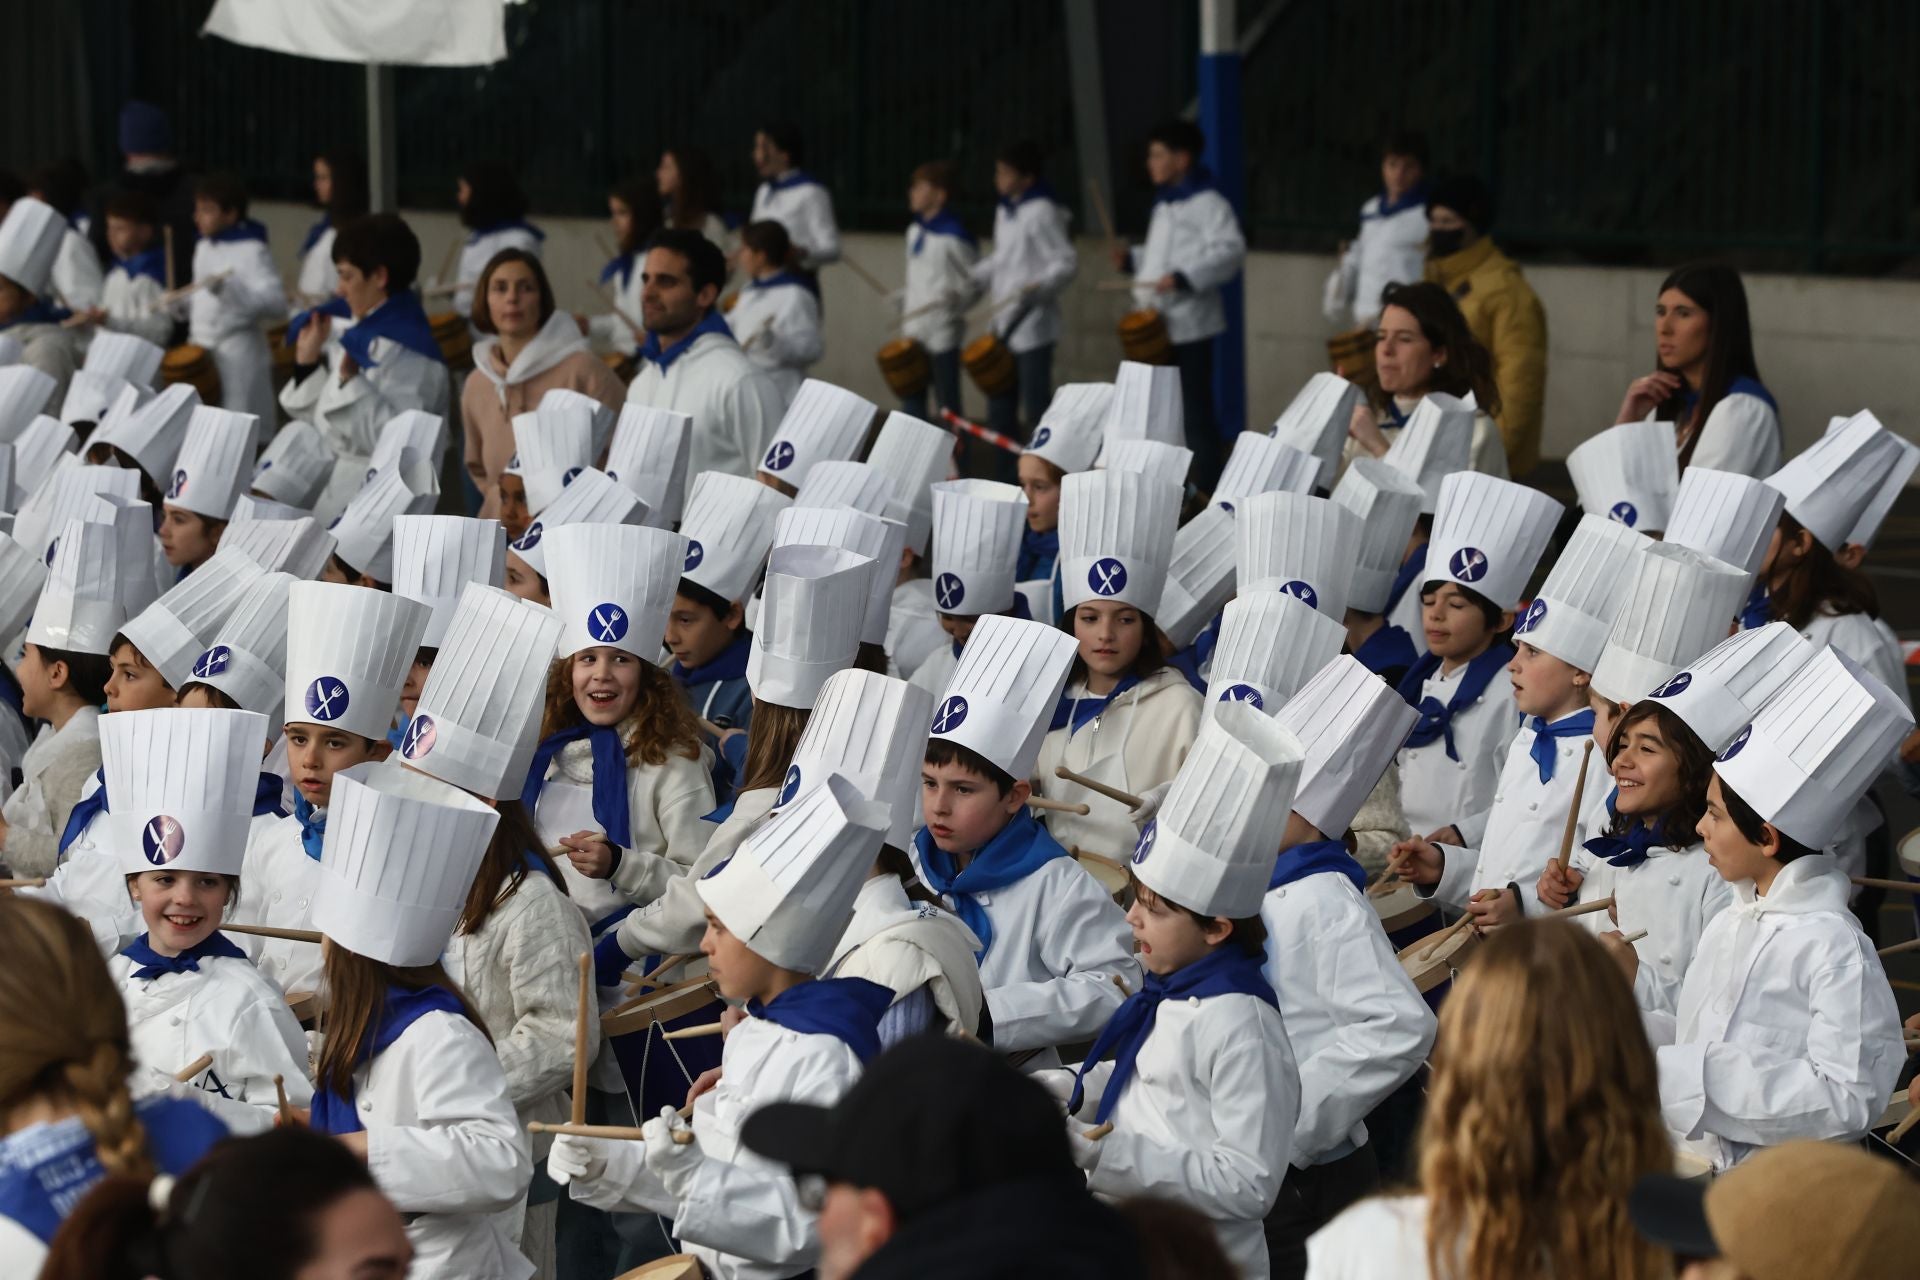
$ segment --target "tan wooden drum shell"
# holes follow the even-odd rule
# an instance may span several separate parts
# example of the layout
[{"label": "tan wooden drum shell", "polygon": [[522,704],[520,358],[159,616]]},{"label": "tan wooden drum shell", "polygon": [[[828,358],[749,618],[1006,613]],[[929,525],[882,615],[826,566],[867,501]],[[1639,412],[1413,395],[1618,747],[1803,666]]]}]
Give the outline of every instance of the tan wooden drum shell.
[{"label": "tan wooden drum shell", "polygon": [[450,310],[433,314],[428,317],[430,328],[448,365],[457,370],[470,364],[472,337],[467,320],[456,312]]},{"label": "tan wooden drum shell", "polygon": [[1373,376],[1376,335],[1372,329],[1358,329],[1337,335],[1327,340],[1326,345],[1332,370],[1353,381],[1369,379]]},{"label": "tan wooden drum shell", "polygon": [[700,1261],[691,1254],[678,1254],[655,1260],[620,1275],[616,1280],[702,1280],[705,1274]]},{"label": "tan wooden drum shell", "polygon": [[931,383],[931,360],[926,348],[917,340],[903,337],[889,342],[880,348],[876,357],[879,368],[891,391],[904,400],[922,394]]},{"label": "tan wooden drum shell", "polygon": [[1012,392],[1016,385],[1016,368],[1013,353],[997,335],[988,332],[968,343],[962,353],[962,362],[969,376],[983,393],[989,396],[1001,396]]},{"label": "tan wooden drum shell", "polygon": [[1379,893],[1369,893],[1369,899],[1381,919],[1384,930],[1391,935],[1432,915],[1437,910],[1432,899],[1420,897],[1410,882],[1400,882],[1390,889]]},{"label": "tan wooden drum shell", "polygon": [[1399,960],[1419,991],[1424,994],[1452,978],[1477,945],[1480,939],[1471,927],[1456,930],[1443,938],[1429,937],[1415,942],[1398,953]]},{"label": "tan wooden drum shell", "polygon": [[1168,335],[1162,314],[1151,307],[1128,312],[1119,322],[1118,331],[1124,358],[1131,361],[1159,365],[1173,364],[1174,358],[1173,346]]},{"label": "tan wooden drum shell", "polygon": [[183,383],[193,385],[204,405],[217,406],[221,404],[221,384],[217,367],[210,352],[204,348],[193,344],[183,344],[167,351],[162,361],[161,376],[163,387]]}]

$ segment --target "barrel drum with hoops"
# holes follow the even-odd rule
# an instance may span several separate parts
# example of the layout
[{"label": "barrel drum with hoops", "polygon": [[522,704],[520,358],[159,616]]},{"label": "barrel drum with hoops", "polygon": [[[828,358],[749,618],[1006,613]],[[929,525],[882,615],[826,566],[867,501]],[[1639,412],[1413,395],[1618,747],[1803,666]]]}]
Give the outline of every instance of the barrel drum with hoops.
[{"label": "barrel drum with hoops", "polygon": [[430,328],[446,362],[455,372],[471,365],[472,336],[467,319],[450,310],[433,314],[428,317]]},{"label": "barrel drum with hoops", "polygon": [[1013,352],[997,334],[989,332],[968,343],[962,353],[962,363],[969,376],[984,394],[990,397],[1008,395],[1016,388],[1016,368]]},{"label": "barrel drum with hoops", "polygon": [[182,344],[167,351],[161,364],[161,376],[163,387],[184,383],[193,386],[204,405],[217,406],[221,403],[221,383],[217,366],[210,351],[203,347],[192,344]]},{"label": "barrel drum with hoops", "polygon": [[1118,332],[1124,358],[1134,362],[1157,365],[1169,365],[1174,363],[1174,351],[1162,314],[1151,307],[1128,312],[1118,323]]},{"label": "barrel drum with hoops", "polygon": [[1370,389],[1378,386],[1374,360],[1376,333],[1372,328],[1362,328],[1343,333],[1327,339],[1326,345],[1331,370],[1357,385]]},{"label": "barrel drum with hoops", "polygon": [[903,400],[922,395],[931,383],[931,360],[926,348],[916,339],[903,337],[892,340],[881,347],[876,357],[879,368],[892,393]]}]

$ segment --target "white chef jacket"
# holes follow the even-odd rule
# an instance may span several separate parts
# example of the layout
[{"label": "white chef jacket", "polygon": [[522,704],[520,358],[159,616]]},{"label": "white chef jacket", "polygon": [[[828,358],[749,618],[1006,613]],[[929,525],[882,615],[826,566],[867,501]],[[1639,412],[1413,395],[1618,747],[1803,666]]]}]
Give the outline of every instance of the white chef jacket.
[{"label": "white chef jacket", "polygon": [[202,238],[194,245],[193,278],[201,281],[222,272],[232,273],[223,281],[199,289],[188,298],[189,340],[211,352],[221,380],[221,405],[228,410],[256,415],[264,429],[275,421],[270,352],[261,326],[284,318],[288,306],[283,284],[264,238],[246,238],[224,241]]},{"label": "white chef jacket", "polygon": [[809,368],[824,355],[819,303],[813,292],[794,277],[775,283],[771,280],[751,282],[741,289],[728,321],[749,359],[771,377],[781,392],[783,404],[790,404]]},{"label": "white chef jacket", "polygon": [[1268,931],[1266,977],[1274,987],[1298,1072],[1298,1121],[1290,1144],[1292,1164],[1304,1168],[1343,1157],[1367,1142],[1365,1116],[1413,1075],[1431,1051],[1437,1021],[1400,963],[1380,926],[1378,914],[1346,875],[1323,871],[1267,891],[1259,914]]},{"label": "white chef jacket", "polygon": [[[1500,750],[1511,742],[1518,718],[1509,677],[1504,667],[1495,673],[1479,699],[1455,713],[1451,723],[1458,761],[1448,757],[1444,735],[1421,748],[1403,747],[1396,758],[1401,772],[1402,805],[1410,830],[1421,837],[1449,824],[1457,825],[1464,840],[1482,841],[1502,772]],[[1449,702],[1469,667],[1464,662],[1450,674],[1439,668],[1423,683],[1421,698],[1436,697],[1443,705]],[[1540,863],[1559,848],[1557,842],[1542,850]],[[1564,823],[1565,809],[1560,809],[1559,820]]]},{"label": "white chef jacket", "polygon": [[[975,955],[981,942],[957,917],[929,903],[909,899],[899,878],[884,872],[865,880],[856,898],[852,918],[822,976],[861,978],[886,986],[895,993],[894,1007],[914,992],[925,989],[948,1026],[971,1035],[977,1028],[984,995]],[[886,1024],[882,1022],[883,1046],[888,1046]]]},{"label": "white chef jacket", "polygon": [[630,956],[689,954],[697,951],[706,927],[704,902],[695,888],[699,879],[727,858],[766,820],[778,796],[778,788],[767,787],[738,792],[728,818],[711,828],[706,843],[686,873],[672,877],[654,900],[620,921],[619,932],[622,949]]},{"label": "white chef jacket", "polygon": [[1424,274],[1426,243],[1429,231],[1424,189],[1415,189],[1390,206],[1381,192],[1368,199],[1361,208],[1359,230],[1327,279],[1323,293],[1323,311],[1329,322],[1361,328],[1373,327],[1381,313],[1381,295],[1389,284],[1419,282]]},{"label": "white chef jacket", "polygon": [[651,361],[644,362],[628,387],[627,402],[689,414],[693,418],[687,473],[691,478],[711,469],[752,479],[784,414],[784,401],[774,380],[754,364],[731,337],[717,332],[699,335],[665,372]]},{"label": "white chef jacket", "polygon": [[1762,479],[1776,471],[1781,464],[1781,428],[1776,410],[1759,396],[1736,391],[1717,402],[1703,425],[1689,465],[1731,472]]},{"label": "white chef jacket", "polygon": [[54,798],[48,794],[47,777],[54,778],[57,789],[72,784],[63,780],[85,769],[80,788],[84,794],[87,776],[94,776],[100,764],[99,710],[91,706],[78,709],[58,731],[46,721],[20,759],[21,783],[0,807],[8,827],[0,857],[17,876],[50,874],[58,856],[58,843],[71,809],[67,805],[53,810]]},{"label": "white chef jacket", "polygon": [[1734,903],[1709,921],[1680,989],[1676,1014],[1644,1013],[1656,1054],[1663,1115],[1671,1132],[1720,1170],[1738,1164],[1759,1148],[1802,1138],[1848,1141],[1861,1140],[1890,1097],[1905,1057],[1898,1010],[1879,957],[1847,908],[1849,883],[1830,856],[1813,853],[1782,866],[1766,896],[1758,897],[1750,880],[1733,885]]},{"label": "white chef jacket", "polygon": [[89,239],[69,224],[64,233],[52,268],[51,285],[55,301],[72,311],[81,311],[101,305],[104,294],[104,275],[98,255]]},{"label": "white chef jacket", "polygon": [[1732,887],[1714,870],[1701,842],[1681,848],[1653,847],[1646,861],[1630,868],[1617,868],[1582,848],[1575,848],[1572,867],[1586,877],[1577,895],[1581,901],[1595,901],[1610,895],[1617,901],[1612,913],[1596,912],[1573,920],[1597,935],[1618,929],[1625,936],[1644,929],[1648,935],[1632,944],[1640,960],[1634,982],[1636,1000],[1643,1010],[1674,1011],[1682,984],[1707,924],[1734,901]]},{"label": "white chef jacket", "polygon": [[[1245,241],[1232,206],[1219,191],[1208,186],[1180,196],[1163,195],[1154,202],[1146,242],[1131,253],[1135,281],[1132,294],[1136,307],[1158,309],[1173,344],[1186,344],[1207,339],[1225,331],[1226,321],[1219,289],[1240,273],[1246,254]],[[1171,272],[1185,277],[1189,288],[1160,293],[1157,282]]]},{"label": "white chef jacket", "polygon": [[[1063,329],[1058,297],[1077,272],[1077,255],[1067,230],[1071,213],[1040,183],[1013,201],[1002,199],[996,209],[992,250],[972,266],[973,281],[987,288],[996,307],[992,314],[992,328],[1016,355],[1057,343]],[[1023,295],[1021,301],[1006,301]]]},{"label": "white chef jacket", "polygon": [[931,355],[956,350],[965,339],[965,312],[979,296],[981,286],[973,279],[973,268],[979,257],[978,245],[955,221],[937,220],[930,225],[917,222],[906,229],[905,286],[901,296],[902,336],[919,341]]},{"label": "white chef jacket", "polygon": [[[235,922],[311,930],[312,903],[317,890],[321,863],[307,855],[302,844],[300,821],[292,815],[263,824],[258,818],[250,833],[243,866],[241,899],[230,915]],[[313,992],[321,987],[321,948],[317,944],[276,938],[238,937],[264,975],[286,992]]]},{"label": "white chef jacket", "polygon": [[[932,694],[937,700],[943,693],[957,668],[958,656],[954,651],[953,644],[949,641],[933,649],[917,667],[910,678],[909,683]],[[948,640],[943,631],[942,640]]]},{"label": "white chef jacket", "polygon": [[1426,1240],[1428,1203],[1422,1194],[1364,1198],[1341,1213],[1307,1240],[1308,1280],[1423,1280],[1430,1276]]},{"label": "white chef jacket", "polygon": [[940,626],[934,610],[931,581],[927,579],[910,579],[895,586],[892,594],[885,648],[902,677],[911,677],[929,659],[951,640]]},{"label": "white chef jacket", "polygon": [[[1129,857],[1139,835],[1125,805],[1055,776],[1055,768],[1062,766],[1137,796],[1176,776],[1200,728],[1204,701],[1178,670],[1165,666],[1117,697],[1097,716],[1070,733],[1067,727],[1050,730],[1043,738],[1037,772],[1047,797],[1089,805],[1088,816],[1052,811],[1045,815],[1049,829],[1060,843],[1119,860]],[[1074,682],[1065,691],[1068,699],[1086,695],[1084,683]]]},{"label": "white chef jacket", "polygon": [[150,276],[129,274],[124,267],[117,264],[106,273],[100,304],[107,313],[105,327],[111,330],[133,334],[164,348],[168,345],[173,330],[174,320],[160,301],[165,291],[164,285]]},{"label": "white chef jacket", "polygon": [[772,220],[781,224],[800,253],[799,265],[803,270],[816,271],[822,266],[841,259],[841,242],[830,193],[823,185],[802,171],[791,170],[775,179],[762,182],[756,190],[751,207],[750,221]]},{"label": "white chef jacket", "polygon": [[[315,506],[315,516],[323,523],[340,514],[363,485],[379,432],[394,417],[407,410],[421,410],[446,419],[452,385],[448,366],[440,359],[424,355],[389,339],[377,338],[369,349],[375,366],[359,369],[343,384],[338,373],[346,352],[331,336],[321,365],[303,380],[289,380],[282,388],[278,400],[290,418],[309,421],[336,456],[332,476]],[[442,424],[442,446],[448,429]]]},{"label": "white chef jacket", "polygon": [[474,290],[487,263],[498,253],[509,248],[521,249],[537,257],[541,256],[544,236],[530,224],[516,221],[482,231],[473,231],[469,233],[459,252],[451,301],[452,309],[462,316],[470,316]]},{"label": "white chef jacket", "polygon": [[631,358],[638,350],[640,338],[622,315],[629,317],[637,324],[641,322],[644,252],[636,252],[624,278],[616,270],[601,281],[603,295],[610,289],[611,308],[606,313],[593,315],[588,320],[588,337],[593,348],[599,351],[614,351]]},{"label": "white chef jacket", "polygon": [[[1885,684],[1912,711],[1901,644],[1884,620],[1861,614],[1834,615],[1816,612],[1802,634],[1816,649],[1829,645],[1847,656]],[[1843,871],[1850,876],[1866,875],[1865,839],[1884,822],[1881,814],[1869,797],[1863,794],[1825,849],[1836,857]],[[1887,762],[1888,770],[1897,773],[1900,767],[1897,743]]]},{"label": "white chef jacket", "polygon": [[314,301],[331,298],[338,289],[338,275],[331,255],[338,229],[327,221],[312,244],[303,252],[296,284],[297,291],[303,300],[295,305],[314,306]]}]

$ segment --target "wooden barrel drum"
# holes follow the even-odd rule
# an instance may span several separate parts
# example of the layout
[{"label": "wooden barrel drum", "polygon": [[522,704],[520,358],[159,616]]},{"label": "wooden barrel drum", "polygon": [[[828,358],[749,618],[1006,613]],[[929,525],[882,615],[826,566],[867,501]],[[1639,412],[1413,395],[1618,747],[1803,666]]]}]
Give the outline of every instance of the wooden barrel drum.
[{"label": "wooden barrel drum", "polygon": [[879,349],[876,359],[880,370],[891,391],[899,398],[906,399],[918,396],[925,392],[931,382],[931,361],[926,349],[918,340],[902,337],[889,342]]},{"label": "wooden barrel drum", "polygon": [[450,310],[431,314],[429,318],[429,325],[447,363],[452,368],[457,370],[470,365],[472,338],[467,320],[456,312]]},{"label": "wooden barrel drum", "polygon": [[1358,329],[1329,338],[1326,343],[1331,369],[1350,381],[1364,385],[1371,385],[1375,379],[1374,352],[1377,334],[1371,329]]},{"label": "wooden barrel drum", "polygon": [[968,343],[962,353],[962,362],[969,376],[984,394],[991,396],[1002,396],[1012,392],[1016,385],[1016,369],[1013,353],[996,334],[986,333]]},{"label": "wooden barrel drum", "polygon": [[167,351],[162,361],[161,374],[163,386],[185,383],[192,385],[198,393],[203,404],[218,407],[221,403],[221,384],[217,367],[210,352],[205,348],[191,344],[183,344]]},{"label": "wooden barrel drum", "polygon": [[1129,361],[1157,365],[1169,365],[1174,363],[1173,347],[1160,312],[1154,309],[1147,308],[1129,312],[1119,321],[1118,332],[1124,358]]}]

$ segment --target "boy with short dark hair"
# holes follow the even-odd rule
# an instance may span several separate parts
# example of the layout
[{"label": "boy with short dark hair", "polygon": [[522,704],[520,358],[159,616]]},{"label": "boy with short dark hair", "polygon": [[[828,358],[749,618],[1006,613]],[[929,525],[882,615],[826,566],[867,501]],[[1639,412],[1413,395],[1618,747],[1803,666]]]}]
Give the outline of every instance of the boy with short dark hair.
[{"label": "boy with short dark hair", "polygon": [[199,235],[193,254],[193,280],[197,287],[183,305],[189,322],[189,341],[211,352],[220,376],[221,407],[252,414],[262,423],[273,422],[272,357],[261,326],[285,316],[288,299],[267,245],[265,226],[249,217],[246,187],[236,175],[214,173],[201,178],[195,186],[194,219]]},{"label": "boy with short dark hair", "polygon": [[1323,309],[1330,322],[1364,329],[1372,326],[1380,314],[1382,293],[1388,285],[1412,283],[1422,280],[1428,227],[1426,211],[1426,143],[1419,135],[1401,130],[1384,139],[1380,153],[1381,189],[1361,206],[1358,234],[1347,245],[1324,289]]},{"label": "boy with short dark hair", "polygon": [[[910,179],[908,202],[914,220],[906,232],[905,285],[899,296],[902,337],[918,342],[928,353],[933,401],[939,409],[961,410],[960,349],[965,337],[965,313],[981,290],[971,273],[980,253],[978,243],[949,205],[956,195],[958,172],[952,161],[936,160],[917,166]],[[928,419],[930,398],[926,389],[901,399],[903,411]]]},{"label": "boy with short dark hair", "polygon": [[1002,434],[1024,440],[1019,424],[1022,409],[1030,429],[1038,424],[1052,395],[1052,357],[1063,328],[1058,297],[1077,272],[1077,255],[1067,231],[1070,215],[1043,177],[1041,148],[1029,140],[1007,146],[995,161],[994,186],[1000,198],[995,217],[992,252],[976,261],[971,269],[974,282],[988,290],[995,305],[991,329],[1009,348],[1016,364],[1016,383],[1009,392],[988,398],[988,425]]},{"label": "boy with short dark hair", "polygon": [[158,225],[153,202],[144,192],[114,191],[104,202],[107,243],[113,260],[105,277],[101,304],[92,315],[94,322],[110,330],[130,333],[162,347],[168,346],[175,321],[159,301],[167,288],[165,248],[157,243]]}]

